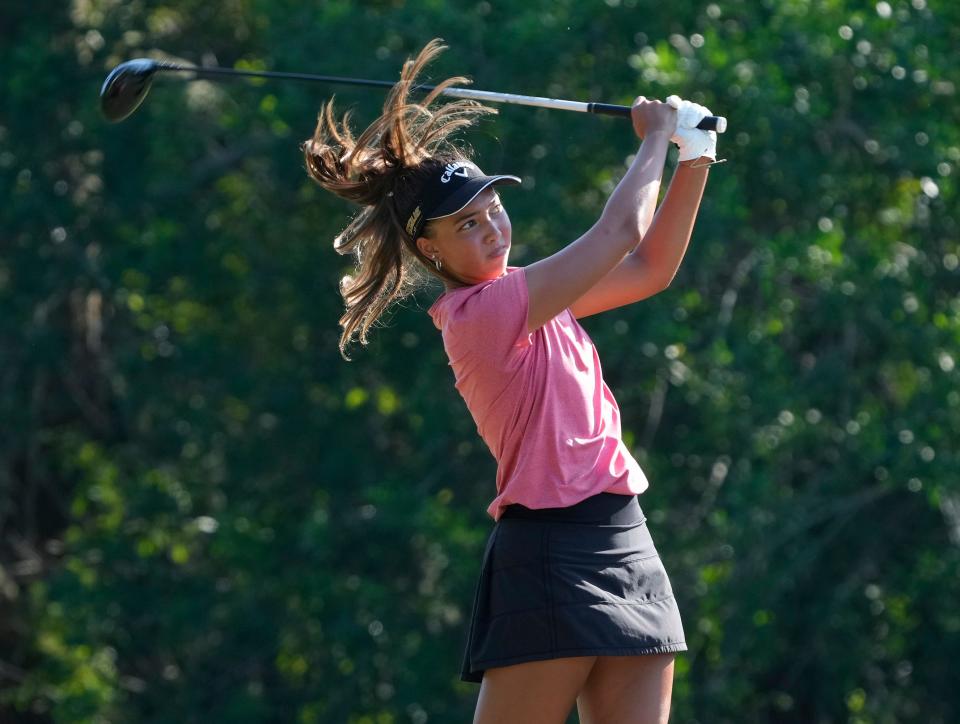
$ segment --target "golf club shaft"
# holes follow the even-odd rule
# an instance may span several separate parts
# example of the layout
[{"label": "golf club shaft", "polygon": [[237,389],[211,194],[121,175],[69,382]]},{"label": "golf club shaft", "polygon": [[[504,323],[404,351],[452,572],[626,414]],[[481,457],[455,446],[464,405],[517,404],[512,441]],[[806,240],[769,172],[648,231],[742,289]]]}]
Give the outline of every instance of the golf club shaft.
[{"label": "golf club shaft", "polygon": [[[574,101],[461,88],[447,88],[440,93],[445,96],[482,101],[523,105],[631,118],[631,108],[627,106],[599,103]],[[194,72],[198,77],[217,76],[235,76],[307,81],[360,86],[369,86],[391,88],[395,82],[302,73],[259,71],[213,67],[183,66],[166,62],[158,64],[157,71]],[[726,118],[709,115],[696,126],[703,130],[712,130],[722,133],[726,130]],[[419,92],[431,92],[436,86],[418,85],[410,89]]]}]

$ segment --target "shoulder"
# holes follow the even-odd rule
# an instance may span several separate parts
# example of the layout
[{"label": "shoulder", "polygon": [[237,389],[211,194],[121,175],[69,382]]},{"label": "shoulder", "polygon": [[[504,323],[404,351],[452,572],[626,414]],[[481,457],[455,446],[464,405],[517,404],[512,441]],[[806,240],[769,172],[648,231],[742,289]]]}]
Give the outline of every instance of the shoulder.
[{"label": "shoulder", "polygon": [[528,301],[526,285],[522,267],[509,267],[503,276],[475,285],[446,292],[432,305],[429,311],[436,327],[442,331],[447,351],[473,349],[481,351],[485,354],[495,354],[498,349],[504,353],[516,346],[525,347],[530,345],[530,336],[527,332]]},{"label": "shoulder", "polygon": [[523,267],[508,266],[505,273],[500,278],[485,281],[474,285],[446,290],[437,298],[427,311],[438,328],[442,329],[450,319],[460,313],[490,309],[496,309],[503,306],[511,306],[521,301],[526,302],[526,286]]}]

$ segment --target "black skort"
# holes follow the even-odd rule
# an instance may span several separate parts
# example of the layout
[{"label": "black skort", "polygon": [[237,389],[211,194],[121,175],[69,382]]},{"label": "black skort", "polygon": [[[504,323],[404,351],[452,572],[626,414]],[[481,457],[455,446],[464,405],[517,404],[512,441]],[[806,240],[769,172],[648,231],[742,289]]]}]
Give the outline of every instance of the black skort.
[{"label": "black skort", "polygon": [[507,507],[489,535],[476,588],[460,680],[480,683],[487,668],[561,657],[596,655],[637,655],[687,651],[680,615],[667,574],[656,550],[636,495],[600,493],[567,508],[529,509],[517,503]]}]

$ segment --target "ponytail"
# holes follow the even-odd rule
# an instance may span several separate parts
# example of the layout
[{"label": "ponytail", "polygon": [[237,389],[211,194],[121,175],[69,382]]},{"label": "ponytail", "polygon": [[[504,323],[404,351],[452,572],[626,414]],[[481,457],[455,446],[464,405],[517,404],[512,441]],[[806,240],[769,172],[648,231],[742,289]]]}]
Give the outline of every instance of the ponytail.
[{"label": "ponytail", "polygon": [[[343,329],[339,344],[341,355],[349,361],[345,350],[355,335],[366,346],[368,330],[393,303],[411,294],[428,279],[423,270],[457,287],[465,284],[445,270],[437,270],[404,228],[403,221],[415,207],[426,179],[439,167],[458,160],[469,160],[470,150],[449,140],[454,131],[471,126],[479,116],[498,112],[473,100],[459,100],[431,108],[433,102],[445,88],[471,82],[461,75],[444,80],[420,103],[407,100],[419,71],[447,47],[434,38],[411,60],[404,62],[400,81],[393,86],[384,104],[382,114],[355,140],[350,129],[350,110],[345,113],[339,125],[333,115],[333,98],[321,108],[314,135],[300,146],[305,155],[307,173],[325,189],[363,207],[334,241],[334,249],[341,255],[353,254],[356,262],[355,274],[343,277],[339,285],[346,309],[339,322]],[[422,233],[430,236],[429,222]]]}]

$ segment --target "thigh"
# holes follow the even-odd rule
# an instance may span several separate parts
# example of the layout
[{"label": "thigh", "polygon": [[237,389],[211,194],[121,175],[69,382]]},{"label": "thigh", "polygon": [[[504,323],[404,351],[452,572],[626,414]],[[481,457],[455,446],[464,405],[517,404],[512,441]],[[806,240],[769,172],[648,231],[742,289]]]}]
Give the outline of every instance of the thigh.
[{"label": "thigh", "polygon": [[535,661],[487,669],[484,673],[473,724],[563,724],[574,705],[577,695],[586,680],[597,657],[593,656],[581,656]]},{"label": "thigh", "polygon": [[577,700],[581,724],[602,724],[628,722],[632,724],[666,724],[669,718],[674,666],[674,654],[624,656],[599,656]]}]

